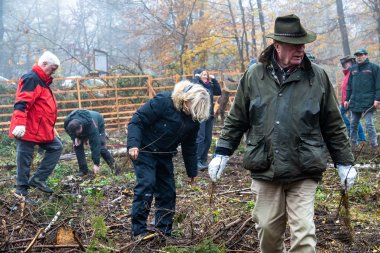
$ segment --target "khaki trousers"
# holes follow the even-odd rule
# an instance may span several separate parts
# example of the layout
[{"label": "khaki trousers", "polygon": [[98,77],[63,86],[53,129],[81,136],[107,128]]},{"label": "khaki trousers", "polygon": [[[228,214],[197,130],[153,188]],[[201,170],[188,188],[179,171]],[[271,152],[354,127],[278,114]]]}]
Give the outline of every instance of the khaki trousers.
[{"label": "khaki trousers", "polygon": [[310,179],[302,180],[288,184],[257,180],[254,179],[251,186],[255,202],[255,207],[252,214],[253,221],[256,222],[256,229],[258,233],[261,252],[266,253],[279,253],[286,252],[284,241],[284,235],[286,227],[287,220],[290,228],[291,244],[289,252],[306,253],[311,253],[316,252],[316,240],[314,219],[314,205],[315,193],[318,183]]}]

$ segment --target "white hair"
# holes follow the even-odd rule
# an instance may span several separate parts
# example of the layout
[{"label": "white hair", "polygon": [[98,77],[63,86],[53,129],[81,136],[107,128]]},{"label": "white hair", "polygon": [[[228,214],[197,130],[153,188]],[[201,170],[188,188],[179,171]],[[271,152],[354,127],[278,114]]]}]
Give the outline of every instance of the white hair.
[{"label": "white hair", "polygon": [[48,65],[55,65],[60,66],[60,62],[57,56],[49,51],[45,51],[40,57],[38,61],[38,65],[41,66],[42,66],[45,61]]},{"label": "white hair", "polygon": [[188,101],[192,103],[189,109],[193,120],[201,122],[207,120],[210,115],[210,95],[205,88],[201,85],[192,83],[186,80],[187,81],[182,81],[176,84],[172,93],[172,99],[175,106],[178,111],[183,110],[183,104]]}]

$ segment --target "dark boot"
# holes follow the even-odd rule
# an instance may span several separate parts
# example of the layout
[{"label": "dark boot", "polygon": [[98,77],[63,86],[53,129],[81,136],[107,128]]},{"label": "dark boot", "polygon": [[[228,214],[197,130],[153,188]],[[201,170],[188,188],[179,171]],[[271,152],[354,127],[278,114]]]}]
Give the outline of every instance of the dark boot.
[{"label": "dark boot", "polygon": [[46,193],[52,193],[54,192],[51,188],[47,186],[46,182],[42,181],[41,181],[37,178],[36,177],[32,177],[29,181],[29,186],[35,187],[36,188]]},{"label": "dark boot", "polygon": [[82,177],[88,174],[88,170],[79,170],[76,175],[80,177]]}]

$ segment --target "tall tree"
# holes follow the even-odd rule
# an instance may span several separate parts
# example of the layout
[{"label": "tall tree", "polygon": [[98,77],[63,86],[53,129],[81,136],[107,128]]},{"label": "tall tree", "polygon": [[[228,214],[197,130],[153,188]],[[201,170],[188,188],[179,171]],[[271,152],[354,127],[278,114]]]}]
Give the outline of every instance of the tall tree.
[{"label": "tall tree", "polygon": [[255,22],[254,9],[253,5],[252,0],[249,0],[250,10],[251,29],[251,36],[252,44],[251,48],[252,52],[252,57],[257,57],[257,44],[256,39]]},{"label": "tall tree", "polygon": [[345,19],[345,15],[344,11],[343,4],[342,0],[336,0],[336,4],[337,10],[338,20],[339,28],[341,35],[341,39],[343,50],[344,55],[350,55],[351,53],[349,43],[347,28]]},{"label": "tall tree", "polygon": [[260,28],[261,26],[262,37],[263,47],[265,48],[267,47],[265,35],[265,24],[263,10],[262,6],[262,2],[261,0],[257,0],[257,3],[259,12]]},{"label": "tall tree", "polygon": [[1,71],[5,70],[3,66],[5,61],[4,52],[4,21],[3,23],[4,15],[4,0],[0,0],[0,73],[3,77],[4,73]]},{"label": "tall tree", "polygon": [[231,18],[233,29],[234,33],[233,36],[236,42],[236,45],[240,61],[240,71],[243,72],[244,72],[245,68],[244,62],[243,47],[243,42],[241,38],[240,39],[237,25],[234,12],[233,13],[233,8],[230,0],[228,0],[228,7]]},{"label": "tall tree", "polygon": [[[377,36],[378,42],[376,42],[380,44],[380,0],[363,0],[363,1],[373,12],[373,17],[375,18],[377,25],[377,30],[376,28],[377,34]],[[380,54],[380,45],[378,48],[379,56]]]},{"label": "tall tree", "polygon": [[239,0],[239,5],[241,13],[242,31],[243,34],[242,39],[242,45],[244,41],[245,47],[245,53],[246,59],[248,62],[250,57],[249,52],[249,46],[247,32],[247,28],[245,15],[245,11],[243,5],[242,0]]}]

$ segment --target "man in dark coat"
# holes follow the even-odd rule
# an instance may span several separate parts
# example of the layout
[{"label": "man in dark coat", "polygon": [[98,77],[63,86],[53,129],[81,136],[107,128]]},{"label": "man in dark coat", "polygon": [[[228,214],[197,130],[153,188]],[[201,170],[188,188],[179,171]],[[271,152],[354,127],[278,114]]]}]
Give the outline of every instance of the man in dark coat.
[{"label": "man in dark coat", "polygon": [[346,91],[346,96],[344,104],[345,108],[349,108],[352,112],[351,123],[351,142],[354,146],[358,144],[358,138],[357,134],[358,124],[361,117],[364,117],[366,130],[367,130],[368,138],[372,147],[376,148],[378,145],[376,129],[374,123],[374,114],[380,103],[380,66],[370,62],[368,58],[368,54],[367,50],[363,48],[359,48],[355,53],[357,63],[351,67],[350,74]]},{"label": "man in dark coat", "polygon": [[335,92],[325,71],[316,64],[312,63],[305,55],[305,44],[313,42],[316,38],[316,34],[305,29],[296,15],[289,15],[276,18],[274,32],[266,36],[275,40],[260,55],[258,64],[251,66],[244,74],[241,80],[231,109],[225,121],[216,148],[215,155],[209,165],[209,177],[215,182],[219,179],[228,161],[229,157],[237,148],[244,133],[247,132],[247,145],[243,160],[243,167],[251,172],[252,182],[251,186],[255,202],[255,207],[252,214],[258,233],[262,253],[275,253],[286,252],[283,241],[287,222],[290,228],[290,252],[316,252],[316,237],[314,221],[314,202],[316,188],[327,166],[325,147],[329,150],[332,159],[337,165],[342,186],[347,189],[352,186],[356,177],[356,170],[351,166],[354,161],[344,123],[341,117]]},{"label": "man in dark coat", "polygon": [[96,175],[100,170],[100,157],[101,155],[111,169],[117,173],[118,171],[115,161],[110,152],[107,150],[106,145],[105,122],[101,114],[95,111],[85,110],[76,110],[72,112],[65,118],[64,127],[66,131],[70,136],[73,141],[75,153],[78,161],[79,169],[78,176],[83,176],[88,173],[88,169],[84,149],[84,143],[89,141],[91,150],[92,160],[94,164],[93,170]]}]

